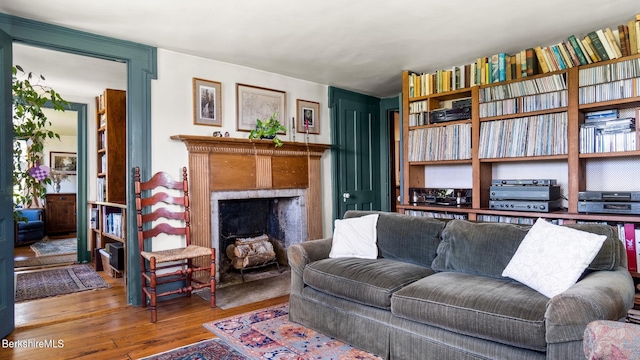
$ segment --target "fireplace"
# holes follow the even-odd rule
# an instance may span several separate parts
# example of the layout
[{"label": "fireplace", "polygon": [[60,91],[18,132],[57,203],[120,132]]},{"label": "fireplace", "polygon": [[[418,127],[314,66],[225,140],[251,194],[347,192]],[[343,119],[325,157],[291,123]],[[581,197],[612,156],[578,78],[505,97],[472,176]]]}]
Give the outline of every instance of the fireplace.
[{"label": "fireplace", "polygon": [[286,222],[279,227],[288,230],[284,235],[284,247],[295,242],[321,238],[323,234],[321,187],[321,158],[330,145],[309,143],[284,142],[284,146],[275,149],[272,141],[189,135],[175,135],[170,138],[184,142],[189,153],[189,171],[191,210],[192,244],[215,247],[217,251],[217,280],[220,281],[220,254],[225,252],[220,248],[219,215],[219,201],[238,199],[269,199],[273,202],[295,204],[285,208],[288,215],[280,217],[279,222]]},{"label": "fireplace", "polygon": [[255,237],[266,234],[272,242],[278,264],[287,267],[286,248],[292,244],[298,243],[307,239],[306,200],[306,189],[277,189],[275,190],[228,191],[211,192],[211,223],[212,243],[217,252],[218,273],[217,277],[221,283],[225,282],[227,276],[238,272],[231,265],[231,261],[226,249],[235,242],[237,238]]}]

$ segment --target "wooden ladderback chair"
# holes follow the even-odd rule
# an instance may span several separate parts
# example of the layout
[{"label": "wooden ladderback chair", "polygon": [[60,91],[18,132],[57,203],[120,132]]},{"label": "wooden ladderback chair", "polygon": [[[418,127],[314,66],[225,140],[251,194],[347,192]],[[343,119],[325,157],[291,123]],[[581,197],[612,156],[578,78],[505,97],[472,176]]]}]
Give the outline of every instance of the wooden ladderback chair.
[{"label": "wooden ladderback chair", "polygon": [[[211,293],[210,306],[215,308],[215,248],[191,245],[191,234],[188,183],[186,166],[182,170],[182,181],[174,181],[167,173],[161,172],[155,174],[146,182],[141,181],[139,167],[135,167],[135,195],[138,242],[140,252],[142,296],[142,303],[145,307],[148,300],[151,311],[151,322],[157,322],[157,298],[174,294],[185,294],[189,297],[194,289],[209,288]],[[184,237],[185,245],[173,249],[154,251],[152,243],[158,237],[175,239],[180,242]],[[210,266],[199,266],[194,264],[193,260],[199,257],[210,257]],[[157,293],[157,286],[174,282],[163,293]],[[203,272],[208,273],[202,277]]]}]

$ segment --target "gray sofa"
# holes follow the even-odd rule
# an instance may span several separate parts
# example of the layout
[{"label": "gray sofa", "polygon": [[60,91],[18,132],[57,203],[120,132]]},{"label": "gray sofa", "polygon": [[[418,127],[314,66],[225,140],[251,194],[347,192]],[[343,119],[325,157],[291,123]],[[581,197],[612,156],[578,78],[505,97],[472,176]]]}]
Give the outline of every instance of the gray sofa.
[{"label": "gray sofa", "polygon": [[344,218],[380,213],[377,225],[377,245],[379,254],[377,259],[329,258],[333,239],[313,240],[290,246],[287,251],[292,272],[289,316],[291,321],[301,324],[387,359],[584,359],[583,336],[587,324],[594,320],[620,320],[633,305],[634,289],[632,278],[626,268],[626,253],[613,227],[605,225],[569,225],[574,228],[608,236],[602,248],[578,282],[569,289],[551,299],[524,285],[501,275],[530,227],[497,223],[478,223],[461,220],[443,220],[412,217],[396,213],[348,211]]}]

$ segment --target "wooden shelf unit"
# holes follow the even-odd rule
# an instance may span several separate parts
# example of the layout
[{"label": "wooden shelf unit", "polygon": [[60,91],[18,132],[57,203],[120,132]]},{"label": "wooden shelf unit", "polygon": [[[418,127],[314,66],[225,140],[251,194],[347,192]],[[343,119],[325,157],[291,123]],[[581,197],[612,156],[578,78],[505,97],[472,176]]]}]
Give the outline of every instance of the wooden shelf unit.
[{"label": "wooden shelf unit", "polygon": [[98,186],[97,191],[97,201],[121,203],[126,201],[126,109],[126,92],[121,90],[106,89],[101,95],[96,98],[97,110],[96,118],[97,124],[97,149],[96,153]]},{"label": "wooden shelf unit", "polygon": [[[631,81],[633,88],[630,97],[620,99],[580,104],[580,71],[583,69],[613,65],[620,66],[623,61],[640,61],[640,54],[607,61],[503,82],[481,85],[446,93],[439,93],[409,99],[409,72],[403,72],[402,106],[403,146],[403,195],[404,203],[397,206],[399,212],[421,211],[467,215],[469,220],[478,220],[479,215],[514,216],[512,217],[561,219],[568,223],[580,221],[605,221],[611,223],[633,223],[640,227],[640,215],[612,214],[590,214],[578,212],[578,192],[589,190],[596,191],[604,190],[589,187],[586,169],[590,161],[601,161],[610,162],[620,158],[631,162],[636,169],[640,168],[640,97],[640,74],[635,75]],[[547,162],[561,162],[567,169],[567,209],[547,213],[489,210],[489,190],[492,180],[494,166],[500,164],[504,166],[533,162],[543,164]],[[447,122],[431,125],[409,126],[410,105],[415,102],[426,102],[428,106],[427,111],[441,107],[443,101],[448,101],[471,97],[471,160],[423,161],[410,161],[409,145],[410,133],[424,127],[447,126]],[[481,151],[482,136],[481,131],[483,124],[540,115],[546,116],[552,114],[566,114],[566,151],[559,154],[548,154],[535,156],[493,157],[483,157]],[[480,116],[481,92],[494,87],[505,86],[535,79],[545,80],[551,76],[561,76],[566,85],[566,104],[552,108],[502,115]],[[636,117],[635,132],[636,150],[600,153],[580,153],[580,127],[587,112],[609,109],[626,109]],[[472,204],[468,207],[428,206],[415,206],[409,203],[409,188],[425,188],[429,182],[424,170],[431,166],[461,165],[466,163],[470,167],[472,195]],[[618,191],[640,190],[635,182],[627,182],[628,187]],[[638,273],[633,272],[633,277],[640,277]],[[501,132],[500,137],[509,135]]]},{"label": "wooden shelf unit", "polygon": [[126,253],[126,233],[125,229],[126,219],[126,126],[126,91],[110,89],[105,89],[103,93],[96,97],[96,141],[96,158],[97,164],[96,177],[97,181],[96,200],[88,202],[89,219],[90,219],[89,244],[90,250],[96,264],[101,261],[97,250],[104,248],[108,242],[119,242],[125,244],[125,255]]},{"label": "wooden shelf unit", "polygon": [[[96,263],[100,261],[99,255],[96,254],[96,250],[105,248],[107,243],[116,242],[124,243],[125,255],[126,253],[126,204],[90,201],[88,204],[88,211],[90,232],[89,237],[89,246],[92,254],[95,258]],[[124,271],[126,274],[126,265]]]}]

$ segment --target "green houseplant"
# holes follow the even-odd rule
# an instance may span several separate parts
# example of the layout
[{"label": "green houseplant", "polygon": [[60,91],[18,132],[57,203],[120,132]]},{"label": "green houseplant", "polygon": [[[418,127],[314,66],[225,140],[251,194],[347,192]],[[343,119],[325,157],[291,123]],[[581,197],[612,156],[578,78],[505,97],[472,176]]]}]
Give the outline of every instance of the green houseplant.
[{"label": "green houseplant", "polygon": [[277,138],[278,132],[287,130],[277,119],[278,112],[272,114],[269,119],[263,121],[257,118],[256,124],[256,128],[250,131],[249,139],[272,139],[276,147],[281,147],[283,144],[281,140]]},{"label": "green houseplant", "polygon": [[12,68],[13,126],[13,197],[14,207],[42,207],[41,200],[46,193],[46,185],[51,184],[51,180],[48,176],[48,168],[42,164],[43,151],[47,140],[52,139],[60,139],[60,135],[50,130],[51,123],[47,118],[42,109],[49,101],[54,110],[64,111],[68,103],[54,90],[42,82],[46,80],[42,75],[35,77],[31,72],[27,73],[17,64]]}]

